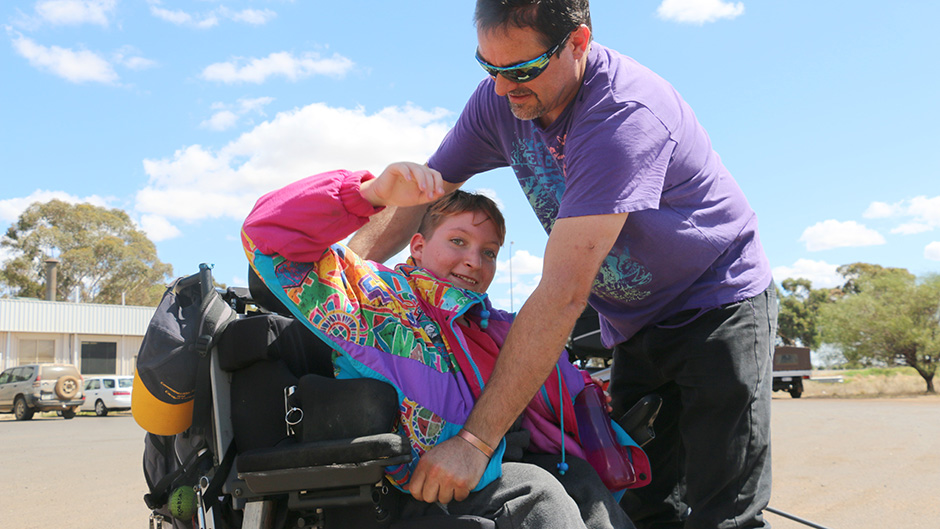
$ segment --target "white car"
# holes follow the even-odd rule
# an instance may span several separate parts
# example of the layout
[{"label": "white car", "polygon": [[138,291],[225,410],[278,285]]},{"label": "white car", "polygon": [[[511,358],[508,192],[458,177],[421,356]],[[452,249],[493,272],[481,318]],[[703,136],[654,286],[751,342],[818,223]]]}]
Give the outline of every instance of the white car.
[{"label": "white car", "polygon": [[97,416],[106,416],[109,411],[121,411],[130,409],[133,381],[133,376],[105,375],[85,376],[84,390],[85,400],[81,407],[81,411],[95,411]]}]

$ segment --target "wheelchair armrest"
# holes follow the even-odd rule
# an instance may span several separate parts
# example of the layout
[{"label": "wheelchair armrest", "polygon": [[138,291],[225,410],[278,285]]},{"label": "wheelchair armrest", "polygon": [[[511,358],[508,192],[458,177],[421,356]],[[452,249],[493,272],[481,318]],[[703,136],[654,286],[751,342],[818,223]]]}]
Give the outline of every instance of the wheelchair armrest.
[{"label": "wheelchair armrest", "polygon": [[616,421],[633,439],[640,447],[644,446],[650,441],[655,438],[655,433],[653,424],[657,416],[662,404],[662,398],[656,394],[649,394],[640,399],[635,405]]},{"label": "wheelchair armrest", "polygon": [[[252,492],[258,494],[304,493],[307,497],[318,491],[353,489],[352,493],[347,496],[334,494],[337,503],[356,503],[363,495],[359,491],[382,480],[386,467],[409,462],[412,458],[410,443],[403,435],[387,433],[358,438],[293,444],[288,446],[253,450],[238,455],[235,464],[238,470],[238,477],[244,481]],[[326,504],[322,498],[318,505]]]},{"label": "wheelchair armrest", "polygon": [[407,455],[410,461],[410,444],[403,435],[392,433],[386,433],[356,438],[292,444],[278,447],[256,449],[239,454],[237,458],[239,473],[302,468],[332,465],[353,464],[362,464],[369,461],[390,460],[397,460],[400,456]]}]

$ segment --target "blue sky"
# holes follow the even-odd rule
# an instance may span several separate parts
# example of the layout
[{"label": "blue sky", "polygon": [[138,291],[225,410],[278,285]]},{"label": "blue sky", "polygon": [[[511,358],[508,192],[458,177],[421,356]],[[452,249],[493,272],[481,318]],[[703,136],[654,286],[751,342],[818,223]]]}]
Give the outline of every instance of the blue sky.
[{"label": "blue sky", "polygon": [[[156,243],[160,259],[173,265],[177,276],[194,272],[200,262],[213,262],[218,281],[245,285],[247,265],[238,241],[239,224],[260,194],[307,175],[335,168],[379,170],[396,160],[424,161],[433,151],[484,74],[472,58],[476,42],[470,1],[375,1],[199,0],[21,0],[2,2],[0,169],[0,226],[4,231],[30,202],[55,197],[125,209]],[[672,83],[690,104],[759,216],[762,240],[777,278],[807,276],[818,286],[837,284],[836,266],[859,261],[905,268],[917,274],[940,272],[940,70],[937,66],[939,3],[934,1],[726,2],[719,0],[594,0],[592,9],[595,40],[641,61]],[[510,228],[491,295],[499,305],[510,305],[509,256],[513,256],[512,304],[516,310],[538,281],[545,236],[508,169],[474,177],[464,189],[488,189],[502,204]]]}]

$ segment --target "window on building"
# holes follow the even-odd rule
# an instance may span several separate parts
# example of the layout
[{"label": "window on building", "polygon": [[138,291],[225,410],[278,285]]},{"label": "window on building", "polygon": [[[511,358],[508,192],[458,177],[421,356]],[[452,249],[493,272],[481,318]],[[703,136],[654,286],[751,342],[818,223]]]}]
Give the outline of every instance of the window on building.
[{"label": "window on building", "polygon": [[18,364],[51,363],[55,362],[55,340],[31,339],[22,339],[19,341]]},{"label": "window on building", "polygon": [[81,370],[82,374],[116,374],[116,342],[81,342]]}]

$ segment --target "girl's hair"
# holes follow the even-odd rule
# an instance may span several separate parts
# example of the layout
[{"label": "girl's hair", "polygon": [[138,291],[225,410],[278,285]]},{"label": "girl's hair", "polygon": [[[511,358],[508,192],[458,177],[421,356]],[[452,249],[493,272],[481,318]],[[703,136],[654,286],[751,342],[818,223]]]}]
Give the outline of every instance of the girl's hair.
[{"label": "girl's hair", "polygon": [[458,189],[430,204],[421,221],[418,230],[425,238],[430,238],[438,226],[440,226],[446,218],[466,212],[480,212],[487,216],[496,226],[500,245],[503,244],[506,231],[504,218],[494,201],[482,194],[465,192]]}]

